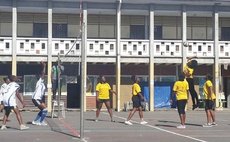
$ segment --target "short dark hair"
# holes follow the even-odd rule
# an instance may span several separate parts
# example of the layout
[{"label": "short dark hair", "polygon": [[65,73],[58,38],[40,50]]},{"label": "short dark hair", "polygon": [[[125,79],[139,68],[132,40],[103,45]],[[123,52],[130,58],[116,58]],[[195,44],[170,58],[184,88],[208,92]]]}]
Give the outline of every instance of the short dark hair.
[{"label": "short dark hair", "polygon": [[134,83],[136,81],[136,77],[137,76],[133,75],[132,74],[131,79]]},{"label": "short dark hair", "polygon": [[105,75],[99,75],[98,80],[98,82],[101,82],[102,81],[102,77]]},{"label": "short dark hair", "polygon": [[188,65],[188,67],[193,69],[197,67],[198,65],[198,64],[197,60],[191,60]]},{"label": "short dark hair", "polygon": [[10,79],[8,77],[4,77],[3,79],[5,83],[7,80],[8,79]]},{"label": "short dark hair", "polygon": [[179,81],[184,81],[185,76],[182,74],[180,74],[179,77]]},{"label": "short dark hair", "polygon": [[207,74],[206,77],[207,80],[211,80],[212,82],[213,77],[209,74]]},{"label": "short dark hair", "polygon": [[17,76],[13,75],[11,75],[8,77],[11,82],[14,81],[16,81]]}]

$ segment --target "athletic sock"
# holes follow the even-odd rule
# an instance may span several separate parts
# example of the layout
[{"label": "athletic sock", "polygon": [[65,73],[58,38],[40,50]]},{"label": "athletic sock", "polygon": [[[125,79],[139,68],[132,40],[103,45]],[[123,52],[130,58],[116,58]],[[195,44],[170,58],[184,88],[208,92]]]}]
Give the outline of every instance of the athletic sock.
[{"label": "athletic sock", "polygon": [[40,121],[42,114],[42,109],[37,115],[37,116],[34,121]]},{"label": "athletic sock", "polygon": [[47,114],[47,110],[45,108],[44,110],[43,108],[41,117],[40,122],[44,122],[43,121],[45,118]]}]

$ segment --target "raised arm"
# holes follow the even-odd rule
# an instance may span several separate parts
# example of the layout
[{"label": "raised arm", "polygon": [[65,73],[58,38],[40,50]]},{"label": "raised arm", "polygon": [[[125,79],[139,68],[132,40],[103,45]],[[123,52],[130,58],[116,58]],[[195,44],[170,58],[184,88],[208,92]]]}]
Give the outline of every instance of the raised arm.
[{"label": "raised arm", "polygon": [[59,68],[62,74],[64,71],[64,66],[63,65],[59,65]]},{"label": "raised arm", "polygon": [[42,78],[43,76],[44,78],[46,71],[46,63],[42,62],[41,63],[42,69],[40,74]]}]

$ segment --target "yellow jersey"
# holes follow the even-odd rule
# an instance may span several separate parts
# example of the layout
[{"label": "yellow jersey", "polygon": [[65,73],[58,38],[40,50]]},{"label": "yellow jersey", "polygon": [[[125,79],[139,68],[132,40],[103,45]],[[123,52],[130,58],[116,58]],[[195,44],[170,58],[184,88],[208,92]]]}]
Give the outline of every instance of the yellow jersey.
[{"label": "yellow jersey", "polygon": [[185,75],[186,78],[193,78],[193,75],[194,69],[190,68],[186,65],[185,64],[183,71]]},{"label": "yellow jersey", "polygon": [[188,98],[187,90],[188,91],[189,90],[189,86],[187,81],[177,81],[174,83],[173,90],[174,91],[176,92],[176,99],[179,100],[187,100]]},{"label": "yellow jersey", "polygon": [[98,83],[96,86],[96,90],[98,93],[98,99],[109,99],[109,94],[111,93],[109,93],[111,89],[110,85],[107,83]]},{"label": "yellow jersey", "polygon": [[[208,80],[205,83],[203,87],[203,91],[205,96],[205,99],[212,100],[216,99],[216,95],[214,93],[212,93],[211,98],[208,96],[208,88],[210,88],[211,87],[211,89],[213,89],[212,87],[213,87],[213,85],[212,82],[210,80]],[[213,92],[213,91],[212,92]]]},{"label": "yellow jersey", "polygon": [[137,94],[141,92],[141,88],[139,84],[138,83],[134,83],[132,87],[132,95],[134,96],[139,95]]}]

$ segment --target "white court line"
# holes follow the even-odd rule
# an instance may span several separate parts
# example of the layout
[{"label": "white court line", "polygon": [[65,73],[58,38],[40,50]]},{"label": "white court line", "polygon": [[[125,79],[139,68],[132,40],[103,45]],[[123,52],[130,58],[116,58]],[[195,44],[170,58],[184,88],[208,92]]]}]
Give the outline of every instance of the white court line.
[{"label": "white court line", "polygon": [[[161,131],[175,135],[182,137],[183,137],[194,140],[201,142],[208,142],[200,139],[199,139],[189,136],[181,134],[175,132],[160,128],[161,127],[158,127],[148,124],[142,126],[147,126],[151,128],[157,129],[157,130]],[[113,116],[118,118],[121,119],[126,120],[126,118],[114,115]],[[108,113],[103,112],[103,114],[107,114],[108,116]],[[137,123],[139,122],[136,121],[131,121]]]}]

